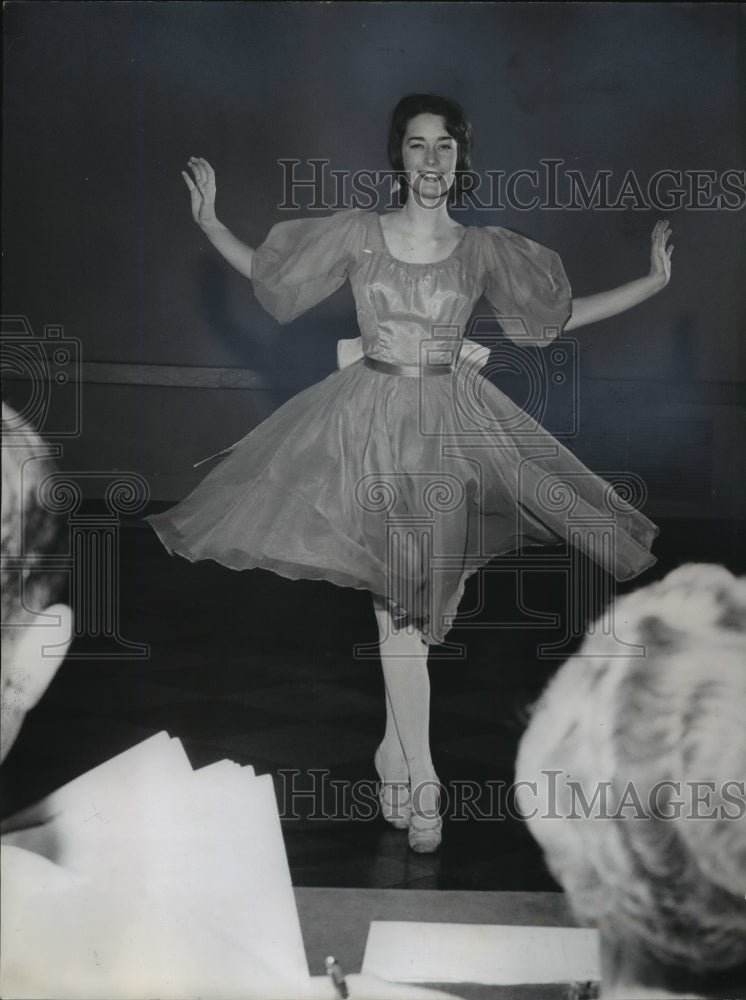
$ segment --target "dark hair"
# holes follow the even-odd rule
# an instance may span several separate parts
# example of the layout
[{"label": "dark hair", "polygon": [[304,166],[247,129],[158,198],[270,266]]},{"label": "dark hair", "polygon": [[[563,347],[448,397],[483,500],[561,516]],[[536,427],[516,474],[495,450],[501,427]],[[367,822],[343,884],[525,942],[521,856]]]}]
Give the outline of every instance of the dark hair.
[{"label": "dark hair", "polygon": [[403,171],[402,145],[407,126],[411,119],[421,114],[432,114],[440,117],[444,120],[446,131],[457,143],[458,151],[456,167],[456,178],[449,195],[449,202],[454,203],[460,194],[463,173],[471,170],[472,129],[463,108],[456,101],[434,94],[410,94],[401,99],[392,113],[389,130],[388,153],[391,165],[398,174],[401,187],[402,201],[406,201],[407,191],[407,181]]}]

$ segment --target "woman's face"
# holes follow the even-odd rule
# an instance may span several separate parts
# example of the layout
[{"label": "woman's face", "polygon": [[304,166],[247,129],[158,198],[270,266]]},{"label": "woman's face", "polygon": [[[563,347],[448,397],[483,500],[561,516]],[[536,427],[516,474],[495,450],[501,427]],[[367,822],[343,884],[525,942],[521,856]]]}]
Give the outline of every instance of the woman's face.
[{"label": "woman's face", "polygon": [[443,117],[428,113],[423,113],[411,119],[408,123],[402,143],[402,160],[410,188],[423,202],[440,201],[447,194],[454,182],[458,151],[457,141],[447,133]]}]

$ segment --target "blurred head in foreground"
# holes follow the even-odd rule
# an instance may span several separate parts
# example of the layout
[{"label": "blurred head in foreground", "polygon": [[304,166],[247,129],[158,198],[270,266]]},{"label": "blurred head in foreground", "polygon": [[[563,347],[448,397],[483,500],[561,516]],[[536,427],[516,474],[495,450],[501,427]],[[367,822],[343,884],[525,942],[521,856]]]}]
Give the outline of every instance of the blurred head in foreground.
[{"label": "blurred head in foreground", "polygon": [[59,568],[49,564],[49,558],[64,554],[64,521],[44,504],[44,491],[56,469],[48,456],[50,450],[39,437],[10,407],[2,403],[2,642],[0,760],[4,758],[16,738],[27,712],[38,702],[54,676],[68,649],[72,628],[71,609],[61,601],[67,577]]},{"label": "blurred head in foreground", "polygon": [[530,783],[518,789],[519,806],[580,921],[600,929],[604,997],[684,995],[746,997],[746,607],[746,581],[714,565],[685,565],[669,574],[664,580],[619,599],[614,606],[614,631],[623,642],[643,645],[644,655],[626,656],[618,641],[596,630],[553,679],[538,704],[519,748],[516,781]]}]

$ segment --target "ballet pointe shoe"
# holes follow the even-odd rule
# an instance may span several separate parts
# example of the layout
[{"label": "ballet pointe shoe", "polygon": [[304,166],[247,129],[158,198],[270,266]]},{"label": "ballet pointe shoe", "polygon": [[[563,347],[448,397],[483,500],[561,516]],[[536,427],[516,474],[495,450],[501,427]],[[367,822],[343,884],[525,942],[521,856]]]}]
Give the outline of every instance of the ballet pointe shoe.
[{"label": "ballet pointe shoe", "polygon": [[[439,790],[436,796],[436,815],[420,816],[415,810],[414,805],[412,809],[408,832],[408,841],[410,849],[418,853],[434,853],[440,845],[442,838],[442,818],[439,813],[440,795]],[[439,786],[441,785],[436,775],[433,781]]]},{"label": "ballet pointe shoe", "polygon": [[408,783],[387,781],[384,776],[382,765],[382,749],[380,745],[374,754],[374,765],[380,781],[378,796],[381,809],[381,813],[385,820],[397,829],[403,830],[409,828],[412,809],[410,791]]}]

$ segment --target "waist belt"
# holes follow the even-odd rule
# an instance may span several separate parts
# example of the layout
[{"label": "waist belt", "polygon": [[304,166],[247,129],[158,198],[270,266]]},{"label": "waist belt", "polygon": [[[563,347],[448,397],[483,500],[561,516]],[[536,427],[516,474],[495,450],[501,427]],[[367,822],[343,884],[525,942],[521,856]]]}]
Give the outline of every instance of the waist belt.
[{"label": "waist belt", "polygon": [[408,377],[428,377],[450,375],[453,371],[453,366],[449,364],[426,365],[428,364],[417,365],[399,364],[391,363],[372,358],[366,355],[363,359],[365,366],[378,372]]}]

